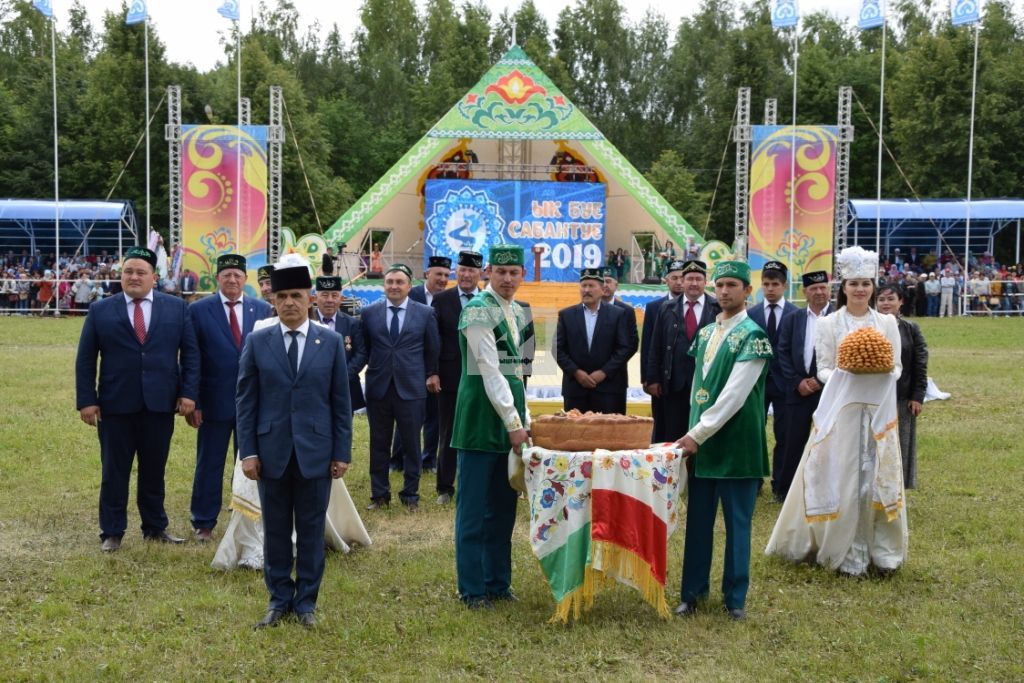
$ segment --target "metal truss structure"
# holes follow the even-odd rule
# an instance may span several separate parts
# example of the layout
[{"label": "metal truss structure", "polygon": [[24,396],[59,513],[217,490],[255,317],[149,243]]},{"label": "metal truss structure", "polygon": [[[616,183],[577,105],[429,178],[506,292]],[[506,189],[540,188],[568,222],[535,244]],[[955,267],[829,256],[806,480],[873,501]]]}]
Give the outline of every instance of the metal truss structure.
[{"label": "metal truss structure", "polygon": [[735,228],[733,249],[736,255],[743,259],[747,259],[748,243],[748,222],[750,155],[752,136],[750,121],[750,87],[740,87],[738,93],[736,116],[733,131],[733,139],[736,145],[735,196]]},{"label": "metal truss structure", "polygon": [[[852,123],[852,86],[840,86],[838,93],[838,136],[836,158],[834,226],[834,255],[837,256],[840,251],[848,246],[848,237],[849,213],[848,209],[849,195],[850,145],[854,138],[854,129]],[[834,265],[834,271],[838,282],[838,266]]]},{"label": "metal truss structure", "polygon": [[774,98],[765,99],[764,121],[765,125],[773,126],[778,124],[777,123],[778,100]]},{"label": "metal truss structure", "polygon": [[251,99],[244,97],[240,99],[239,114],[239,125],[246,126],[251,125]]},{"label": "metal truss structure", "polygon": [[165,139],[168,143],[169,171],[169,187],[168,191],[169,205],[169,240],[171,249],[181,244],[182,217],[181,170],[181,137],[182,133],[181,114],[181,87],[176,85],[167,86],[168,122],[165,126]]},{"label": "metal truss structure", "polygon": [[270,122],[268,130],[268,155],[269,159],[268,180],[268,262],[272,263],[277,261],[281,250],[282,196],[282,144],[284,140],[283,111],[283,90],[281,86],[270,86]]}]

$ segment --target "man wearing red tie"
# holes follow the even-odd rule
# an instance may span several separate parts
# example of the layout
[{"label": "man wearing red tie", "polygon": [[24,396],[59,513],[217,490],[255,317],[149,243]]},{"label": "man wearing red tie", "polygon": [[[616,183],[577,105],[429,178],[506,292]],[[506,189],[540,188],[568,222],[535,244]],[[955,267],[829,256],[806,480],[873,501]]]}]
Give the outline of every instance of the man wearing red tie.
[{"label": "man wearing red tie", "polygon": [[194,303],[187,310],[195,331],[200,351],[200,384],[199,401],[188,423],[198,429],[196,465],[191,502],[191,518],[196,539],[201,542],[210,541],[222,504],[223,479],[226,453],[236,428],[235,397],[239,360],[245,339],[253,329],[255,322],[271,315],[271,308],[268,303],[243,295],[247,274],[247,263],[243,255],[223,254],[217,258],[217,292]]},{"label": "man wearing red tie", "polygon": [[659,428],[659,438],[665,441],[675,441],[688,432],[691,401],[690,394],[696,362],[689,352],[698,331],[703,327],[714,322],[721,310],[716,299],[706,293],[707,265],[700,260],[676,261],[669,262],[667,277],[671,291],[677,291],[681,280],[683,295],[660,306],[650,347],[647,372],[649,394],[660,399],[660,415],[656,417]]},{"label": "man wearing red tie", "polygon": [[184,300],[155,291],[157,254],[143,247],[134,246],[126,249],[121,278],[123,296],[109,296],[91,307],[82,330],[76,360],[76,402],[83,422],[98,429],[102,469],[99,508],[102,548],[106,553],[118,550],[127,525],[127,509],[132,462],[138,457],[137,500],[144,538],[165,543],[180,543],[184,540],[167,532],[168,520],[164,506],[164,474],[176,413],[190,417],[198,394],[199,351]]}]

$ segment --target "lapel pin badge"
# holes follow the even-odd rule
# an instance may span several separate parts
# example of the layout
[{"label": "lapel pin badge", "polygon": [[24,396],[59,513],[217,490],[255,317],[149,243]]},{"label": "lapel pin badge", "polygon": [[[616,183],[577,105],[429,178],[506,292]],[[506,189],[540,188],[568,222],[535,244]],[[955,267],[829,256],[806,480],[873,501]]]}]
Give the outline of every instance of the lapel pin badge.
[{"label": "lapel pin badge", "polygon": [[320,339],[317,339],[313,342],[318,345],[321,343]]}]

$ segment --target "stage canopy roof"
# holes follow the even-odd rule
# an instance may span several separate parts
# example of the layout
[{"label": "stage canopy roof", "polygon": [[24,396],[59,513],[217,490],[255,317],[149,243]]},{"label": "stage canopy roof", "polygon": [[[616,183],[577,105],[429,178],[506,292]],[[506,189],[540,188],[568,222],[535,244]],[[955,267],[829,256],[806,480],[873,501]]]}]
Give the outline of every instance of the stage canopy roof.
[{"label": "stage canopy roof", "polygon": [[[851,199],[849,205],[848,242],[873,249],[876,242],[876,226],[880,217],[882,251],[891,254],[897,247],[905,254],[913,246],[923,253],[934,250],[937,255],[949,248],[960,258],[966,251],[968,203],[965,199],[882,199]],[[993,252],[995,235],[1008,226],[1018,226],[1024,218],[1024,199],[984,199],[970,201],[970,233],[971,253]]]},{"label": "stage canopy roof", "polygon": [[39,250],[44,253],[54,253],[57,239],[56,214],[59,214],[60,252],[70,254],[77,252],[86,255],[104,250],[117,255],[125,248],[137,242],[137,220],[132,202],[125,200],[102,201],[94,200],[61,200],[56,212],[53,200],[17,199],[1,199],[0,204],[0,251]]}]

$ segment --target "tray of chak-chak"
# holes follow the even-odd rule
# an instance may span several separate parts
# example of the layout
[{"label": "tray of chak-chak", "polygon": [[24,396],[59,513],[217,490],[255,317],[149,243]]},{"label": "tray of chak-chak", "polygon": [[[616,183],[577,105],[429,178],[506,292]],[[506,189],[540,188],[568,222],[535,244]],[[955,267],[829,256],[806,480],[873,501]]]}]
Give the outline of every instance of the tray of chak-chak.
[{"label": "tray of chak-chak", "polygon": [[567,451],[622,450],[642,449],[650,446],[653,421],[650,417],[589,412],[583,413],[574,409],[570,411],[535,417],[531,424],[531,437],[534,445],[547,449]]},{"label": "tray of chak-chak", "polygon": [[894,354],[892,345],[880,331],[870,327],[862,327],[852,332],[845,337],[838,348],[837,366],[841,369],[854,374],[884,374],[892,371],[894,366]]}]

